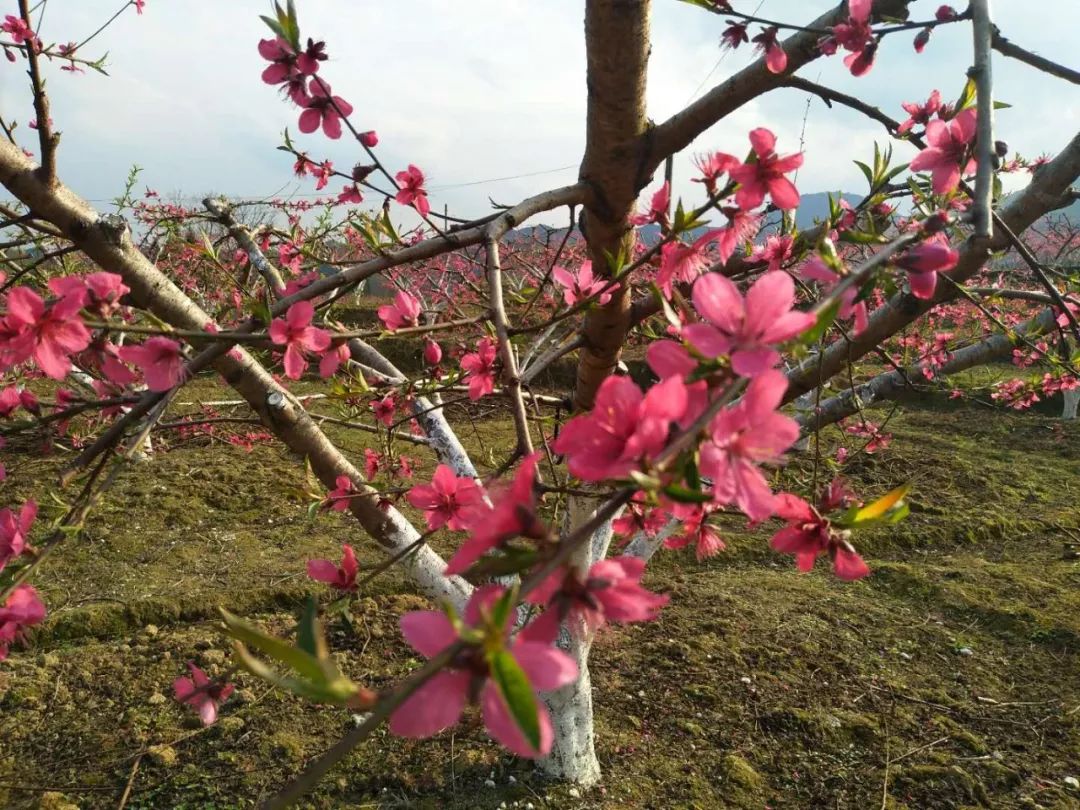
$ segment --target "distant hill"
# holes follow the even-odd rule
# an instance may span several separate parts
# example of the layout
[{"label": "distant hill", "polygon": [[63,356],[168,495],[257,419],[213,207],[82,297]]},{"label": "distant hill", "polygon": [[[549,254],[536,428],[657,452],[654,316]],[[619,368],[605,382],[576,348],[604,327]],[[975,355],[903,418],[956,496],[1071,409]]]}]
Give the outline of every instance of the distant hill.
[{"label": "distant hill", "polygon": [[[796,213],[796,225],[800,230],[804,230],[827,218],[829,213],[829,192],[814,192],[801,195],[800,205]],[[566,229],[551,229],[539,226],[516,229],[507,237],[512,240],[525,240],[542,237],[550,231],[554,239],[560,239],[565,235]],[[647,245],[654,245],[661,237],[660,225],[650,224],[637,229],[640,241]],[[780,213],[775,211],[767,215],[763,229],[766,234],[772,233],[780,226]],[[850,194],[842,194],[843,198],[853,205],[860,201],[861,197]],[[690,232],[687,238],[696,238],[708,229],[703,227]],[[713,228],[717,225],[720,218],[715,215],[711,218]],[[576,230],[571,239],[580,238]],[[840,192],[833,192],[833,198],[837,197]]]}]

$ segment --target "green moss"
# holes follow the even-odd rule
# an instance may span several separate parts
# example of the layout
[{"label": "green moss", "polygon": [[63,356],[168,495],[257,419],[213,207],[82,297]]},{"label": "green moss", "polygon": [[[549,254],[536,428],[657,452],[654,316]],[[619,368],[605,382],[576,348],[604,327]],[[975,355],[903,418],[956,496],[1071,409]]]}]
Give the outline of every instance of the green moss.
[{"label": "green moss", "polygon": [[721,769],[722,789],[725,800],[736,806],[746,807],[764,798],[767,787],[766,781],[745,758],[735,753],[724,756],[721,762]]}]

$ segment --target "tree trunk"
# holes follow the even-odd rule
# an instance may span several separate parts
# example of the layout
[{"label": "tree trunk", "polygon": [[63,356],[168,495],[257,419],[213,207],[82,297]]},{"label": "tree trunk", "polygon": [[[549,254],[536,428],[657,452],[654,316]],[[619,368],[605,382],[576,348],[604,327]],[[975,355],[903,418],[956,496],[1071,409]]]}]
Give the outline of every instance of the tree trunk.
[{"label": "tree trunk", "polygon": [[[543,697],[551,716],[554,740],[550,754],[539,761],[540,770],[552,778],[589,787],[599,781],[601,774],[593,743],[594,732],[591,682],[587,660],[594,636],[581,619],[564,622],[557,645],[573,658],[579,669],[578,678],[573,682]],[[571,558],[569,565],[583,574],[591,565],[597,553],[605,553],[611,534],[611,522],[609,521],[595,531],[590,540],[579,547]],[[596,499],[574,494],[568,498],[566,515],[563,522],[564,536],[591,519],[598,503]]]},{"label": "tree trunk", "polygon": [[1064,405],[1062,415],[1062,419],[1069,420],[1073,420],[1077,418],[1078,405],[1080,405],[1080,389],[1072,389],[1063,391]]},{"label": "tree trunk", "polygon": [[601,771],[594,747],[594,731],[591,681],[588,666],[588,658],[593,635],[580,623],[560,641],[558,645],[573,657],[579,668],[579,676],[574,682],[543,697],[551,716],[553,731],[553,744],[549,755],[538,762],[543,773],[553,779],[570,782],[587,787],[600,781]]}]

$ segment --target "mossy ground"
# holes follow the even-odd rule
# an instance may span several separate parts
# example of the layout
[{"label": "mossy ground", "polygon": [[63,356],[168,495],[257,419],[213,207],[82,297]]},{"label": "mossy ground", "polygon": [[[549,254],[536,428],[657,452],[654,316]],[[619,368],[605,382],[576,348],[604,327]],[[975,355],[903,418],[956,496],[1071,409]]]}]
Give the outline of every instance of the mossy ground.
[{"label": "mossy ground", "polygon": [[[889,421],[893,445],[881,454],[856,456],[846,470],[867,497],[911,480],[912,515],[904,524],[857,538],[875,573],[864,581],[844,585],[822,570],[803,576],[767,548],[767,529],[749,533],[732,521],[727,552],[702,564],[673,551],[656,557],[647,584],[673,597],[658,621],[602,635],[591,659],[604,787],[582,792],[542,782],[528,763],[508,756],[486,738],[475,719],[431,740],[413,743],[379,732],[332,772],[309,801],[316,807],[544,807],[841,808],[1080,807],[1080,797],[1062,780],[1080,774],[1080,565],[1063,554],[1063,543],[1080,539],[1080,425],[966,406],[931,407],[908,402]],[[80,536],[44,566],[36,580],[51,609],[49,624],[0,668],[0,805],[16,807],[115,807],[136,766],[128,808],[225,808],[253,806],[326,748],[354,721],[344,710],[311,707],[243,675],[218,724],[204,731],[171,699],[169,685],[190,657],[214,674],[228,668],[227,648],[213,627],[214,606],[225,605],[284,633],[305,594],[327,595],[304,579],[303,559],[336,555],[343,541],[365,548],[357,528],[335,512],[308,519],[303,465],[275,444],[251,449],[188,441],[126,472]],[[388,685],[418,663],[395,629],[399,613],[423,604],[392,571],[371,583],[357,605],[354,633],[332,627],[332,643],[349,675],[376,687]],[[5,460],[12,475],[0,491],[5,504],[45,488],[67,456],[22,454],[15,442]],[[511,432],[505,422],[480,418],[462,436],[474,451],[505,446]],[[813,477],[812,453],[777,474],[778,487],[803,488]],[[341,430],[334,435],[357,457],[373,437]]]}]

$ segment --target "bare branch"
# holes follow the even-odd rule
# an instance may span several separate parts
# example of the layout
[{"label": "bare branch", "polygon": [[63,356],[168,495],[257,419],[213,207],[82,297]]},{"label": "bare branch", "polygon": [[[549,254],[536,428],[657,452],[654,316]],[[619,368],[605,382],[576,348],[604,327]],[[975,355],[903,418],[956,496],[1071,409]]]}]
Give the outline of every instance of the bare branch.
[{"label": "bare branch", "polygon": [[1064,66],[1029,51],[1013,43],[1002,35],[995,25],[992,36],[992,45],[993,49],[1006,56],[1023,62],[1043,72],[1076,84],[1080,84],[1080,72]]},{"label": "bare branch", "polygon": [[992,204],[995,161],[992,55],[991,43],[993,27],[989,0],[970,0],[973,17],[974,65],[970,72],[976,86],[977,110],[977,139],[975,147],[977,162],[977,169],[971,214],[977,237],[992,237]]}]

